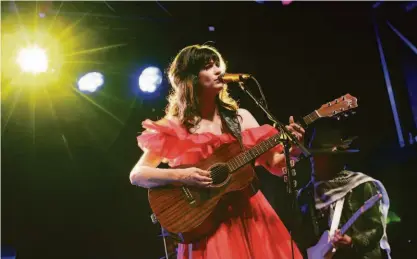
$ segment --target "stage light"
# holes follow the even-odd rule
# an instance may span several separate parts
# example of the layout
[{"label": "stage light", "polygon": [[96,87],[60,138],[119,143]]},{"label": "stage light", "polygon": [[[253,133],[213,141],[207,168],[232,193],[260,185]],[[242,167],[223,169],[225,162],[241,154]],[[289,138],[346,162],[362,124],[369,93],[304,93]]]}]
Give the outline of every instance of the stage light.
[{"label": "stage light", "polygon": [[102,86],[104,82],[104,77],[101,73],[97,72],[90,72],[81,77],[78,81],[78,87],[81,91],[88,92],[95,92],[98,88]]},{"label": "stage light", "polygon": [[145,69],[144,69],[141,74],[138,81],[139,87],[143,92],[147,92],[151,93],[153,92],[161,85],[162,81],[162,73],[160,69],[156,67],[149,67]]},{"label": "stage light", "polygon": [[48,68],[48,59],[46,53],[44,49],[40,48],[36,45],[31,46],[31,47],[20,50],[17,57],[17,62],[24,73],[25,72],[35,74],[46,72]]}]

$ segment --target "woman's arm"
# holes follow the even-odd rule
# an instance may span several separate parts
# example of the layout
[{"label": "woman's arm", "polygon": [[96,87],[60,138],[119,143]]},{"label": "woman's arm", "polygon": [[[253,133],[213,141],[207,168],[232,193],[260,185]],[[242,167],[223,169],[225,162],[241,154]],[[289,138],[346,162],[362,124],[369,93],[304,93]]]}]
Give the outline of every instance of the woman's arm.
[{"label": "woman's arm", "polygon": [[182,183],[184,184],[205,187],[209,186],[212,182],[209,171],[203,170],[198,168],[192,167],[184,169],[162,169],[156,167],[162,162],[162,158],[155,154],[149,151],[145,151],[130,173],[130,180],[131,184],[146,188],[150,188],[175,183]]},{"label": "woman's arm", "polygon": [[[282,168],[286,166],[285,160],[285,156],[283,153],[273,152],[268,152],[264,154],[265,158],[265,162],[264,167],[272,173],[277,174],[282,174]],[[242,131],[250,128],[259,127],[259,124],[250,112],[245,109],[238,109],[238,113],[242,118],[241,125]],[[304,129],[294,123],[292,117],[290,117],[290,124],[286,127],[292,132],[300,139],[298,140],[302,140],[304,133]],[[299,156],[299,151],[292,147],[290,150],[292,156]]]}]

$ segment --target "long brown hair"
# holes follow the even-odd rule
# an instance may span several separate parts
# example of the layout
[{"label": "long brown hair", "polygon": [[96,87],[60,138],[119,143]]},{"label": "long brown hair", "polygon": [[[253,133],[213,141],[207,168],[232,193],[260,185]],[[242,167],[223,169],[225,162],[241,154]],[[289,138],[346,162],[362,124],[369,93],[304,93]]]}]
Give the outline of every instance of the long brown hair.
[{"label": "long brown hair", "polygon": [[[220,53],[213,47],[205,45],[192,45],[182,49],[173,60],[168,70],[168,77],[172,86],[172,90],[168,98],[169,103],[166,109],[166,113],[167,117],[176,117],[188,130],[194,127],[201,121],[201,117],[199,109],[198,88],[198,74],[204,67],[212,61],[224,71],[226,70],[226,65]],[[217,105],[222,108],[237,112],[238,106],[237,102],[229,96],[226,85],[220,92],[216,99]]]}]

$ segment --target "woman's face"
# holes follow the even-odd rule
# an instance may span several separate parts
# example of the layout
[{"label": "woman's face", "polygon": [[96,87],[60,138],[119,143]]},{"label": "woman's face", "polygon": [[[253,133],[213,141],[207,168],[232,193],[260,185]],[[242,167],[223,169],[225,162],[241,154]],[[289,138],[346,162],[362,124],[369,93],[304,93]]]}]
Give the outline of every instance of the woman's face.
[{"label": "woman's face", "polygon": [[198,77],[198,81],[200,86],[204,92],[217,92],[221,91],[224,85],[224,84],[219,78],[223,71],[222,70],[214,61],[211,61],[199,72]]}]

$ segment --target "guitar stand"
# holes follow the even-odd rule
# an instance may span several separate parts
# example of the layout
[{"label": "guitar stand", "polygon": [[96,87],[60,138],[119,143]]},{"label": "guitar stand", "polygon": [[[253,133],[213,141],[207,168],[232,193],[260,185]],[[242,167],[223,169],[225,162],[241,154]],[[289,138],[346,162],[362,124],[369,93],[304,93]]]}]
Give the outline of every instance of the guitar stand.
[{"label": "guitar stand", "polygon": [[[296,201],[295,188],[297,183],[295,179],[292,178],[296,176],[296,172],[291,164],[290,153],[291,144],[297,146],[303,153],[305,158],[311,157],[311,154],[306,147],[298,141],[298,139],[286,128],[284,124],[277,120],[267,108],[265,99],[263,103],[266,105],[263,105],[261,101],[256,99],[254,96],[244,84],[243,79],[239,84],[240,88],[246,93],[267,116],[274,124],[274,127],[278,128],[281,133],[281,141],[284,146],[284,152],[286,160],[286,167],[284,173],[284,180],[287,184],[287,193],[291,199],[291,210],[295,217],[295,207]],[[294,258],[293,237],[291,229],[289,232],[291,239],[291,246],[292,258]],[[257,80],[254,80],[257,85],[261,89],[260,85],[258,84]]]}]

